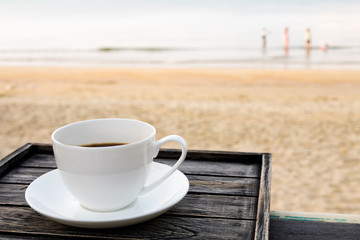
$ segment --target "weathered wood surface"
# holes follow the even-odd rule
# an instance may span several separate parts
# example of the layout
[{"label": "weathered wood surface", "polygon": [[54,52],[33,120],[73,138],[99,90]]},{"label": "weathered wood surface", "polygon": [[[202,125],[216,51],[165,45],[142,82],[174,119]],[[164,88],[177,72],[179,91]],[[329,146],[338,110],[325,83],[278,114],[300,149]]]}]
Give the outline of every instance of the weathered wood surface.
[{"label": "weathered wood surface", "polygon": [[256,225],[255,238],[259,240],[266,234],[269,232],[265,232],[263,231],[268,231],[269,227],[269,223],[270,222],[265,219],[269,219],[270,213],[270,204],[266,204],[270,202],[271,191],[270,193],[271,187],[271,164],[267,164],[271,159],[271,155],[269,154],[264,154],[262,158],[262,166],[260,178],[263,180],[261,181],[260,182],[259,195],[258,202],[257,215],[256,219],[264,224],[264,226]]},{"label": "weathered wood surface", "polygon": [[[190,182],[190,191],[184,199],[165,214],[150,221],[129,227],[104,230],[93,230],[70,227],[48,220],[31,209],[25,202],[24,195],[26,188],[33,180],[56,167],[54,159],[50,145],[36,144],[29,144],[4,159],[2,163],[4,168],[0,174],[0,239],[37,239],[60,238],[127,239],[131,238],[138,239],[268,239],[270,190],[264,189],[270,186],[261,182],[265,180],[270,182],[270,155],[253,153],[233,153],[201,151],[190,151],[180,170],[186,174]],[[173,150],[161,150],[157,161],[171,165],[179,155],[179,151]],[[268,212],[259,212],[258,209]]]},{"label": "weathered wood surface", "polygon": [[[260,178],[260,170],[261,158],[257,160],[260,164],[250,164],[241,162],[237,163],[232,161],[225,161],[221,162],[205,160],[204,161],[188,159],[186,159],[186,164],[182,164],[179,169],[181,171],[190,174],[208,175],[215,176],[232,176],[237,177],[239,176],[253,178]],[[38,154],[30,156],[28,161],[22,163],[21,166],[28,167],[35,167],[56,168],[56,165],[53,156],[48,154]],[[155,161],[166,164],[171,165],[175,163],[176,159],[172,159],[160,158],[158,157]]]},{"label": "weathered wood surface", "polygon": [[270,224],[270,240],[307,240],[305,239],[314,240],[356,240],[360,239],[360,224],[342,223],[319,222],[309,221],[283,220],[271,219]]},{"label": "weathered wood surface", "polygon": [[[50,236],[75,237],[73,236],[96,239],[104,239],[108,238],[126,239],[130,238],[135,239],[212,239],[253,239],[254,231],[247,231],[255,227],[255,221],[212,218],[194,218],[179,216],[174,217],[170,215],[166,214],[145,223],[123,228],[106,229],[100,230],[84,229],[65,226],[51,221],[47,221],[41,216],[35,213],[29,207],[19,207],[15,208],[5,207],[0,207],[0,219],[7,219],[0,227],[0,233],[6,231],[10,233],[27,234],[34,234]],[[20,216],[22,221],[18,221]]]}]

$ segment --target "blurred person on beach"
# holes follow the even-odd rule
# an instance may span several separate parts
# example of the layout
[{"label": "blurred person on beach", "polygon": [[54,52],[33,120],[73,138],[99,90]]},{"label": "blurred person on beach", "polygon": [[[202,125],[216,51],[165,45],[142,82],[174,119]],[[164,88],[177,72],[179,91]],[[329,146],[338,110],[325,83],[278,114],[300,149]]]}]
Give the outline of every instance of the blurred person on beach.
[{"label": "blurred person on beach", "polygon": [[307,28],[305,32],[305,48],[307,52],[307,54],[309,54],[311,49],[311,33],[309,28]]},{"label": "blurred person on beach", "polygon": [[267,36],[270,32],[265,28],[263,28],[262,31],[261,35],[262,41],[262,54],[265,55],[266,55],[267,38]]},{"label": "blurred person on beach", "polygon": [[326,43],[322,45],[321,48],[321,49],[323,52],[327,52],[328,48],[329,48],[329,44],[327,43]]},{"label": "blurred person on beach", "polygon": [[262,45],[265,50],[267,43],[267,36],[269,33],[269,31],[265,28],[262,29],[262,35],[261,33],[262,39]]},{"label": "blurred person on beach", "polygon": [[288,56],[289,44],[289,31],[288,27],[285,27],[284,32],[284,46],[285,56]]}]

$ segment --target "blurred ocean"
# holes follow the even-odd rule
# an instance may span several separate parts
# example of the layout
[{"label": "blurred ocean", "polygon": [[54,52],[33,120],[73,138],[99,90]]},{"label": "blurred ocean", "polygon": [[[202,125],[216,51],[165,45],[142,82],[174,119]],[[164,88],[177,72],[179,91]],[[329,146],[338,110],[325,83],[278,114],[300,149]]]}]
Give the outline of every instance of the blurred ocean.
[{"label": "blurred ocean", "polygon": [[[360,2],[352,0],[337,1],[315,0],[286,1],[282,0],[272,1],[239,1],[225,0],[221,1],[187,0],[122,1],[108,0],[49,1],[41,0],[24,1],[20,0],[1,0],[0,17],[0,66],[97,66],[124,67],[202,67],[261,68],[360,69]],[[311,28],[312,51],[305,51],[305,40],[304,36],[306,28]],[[284,50],[283,32],[285,27],[289,27],[289,51]],[[268,30],[266,49],[262,45],[261,32],[264,27]],[[325,51],[321,49],[326,43],[330,47]]]}]

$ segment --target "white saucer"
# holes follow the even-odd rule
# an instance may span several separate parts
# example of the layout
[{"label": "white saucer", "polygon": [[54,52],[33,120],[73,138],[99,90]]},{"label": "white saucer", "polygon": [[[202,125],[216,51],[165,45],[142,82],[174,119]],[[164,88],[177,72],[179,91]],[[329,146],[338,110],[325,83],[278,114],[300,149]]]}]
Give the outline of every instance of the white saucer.
[{"label": "white saucer", "polygon": [[[189,182],[186,176],[178,170],[160,185],[149,193],[141,196],[131,205],[121,210],[110,212],[101,212],[91,211],[84,208],[74,199],[65,186],[60,178],[59,171],[56,169],[41,176],[32,182],[28,187],[25,193],[25,198],[30,207],[39,213],[55,221],[68,225],[87,228],[103,228],[122,227],[146,221],[156,217],[167,211],[181,200],[187,194],[189,187]],[[152,167],[148,182],[156,180],[157,176],[162,176],[162,173],[167,171],[170,167],[166,165],[153,162]]]}]

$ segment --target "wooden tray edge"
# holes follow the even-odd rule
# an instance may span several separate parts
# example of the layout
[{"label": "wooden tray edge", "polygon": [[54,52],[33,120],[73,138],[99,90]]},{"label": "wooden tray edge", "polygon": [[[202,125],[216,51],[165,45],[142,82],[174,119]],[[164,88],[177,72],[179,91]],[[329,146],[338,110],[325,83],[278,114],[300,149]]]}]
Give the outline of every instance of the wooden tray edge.
[{"label": "wooden tray edge", "polygon": [[259,193],[258,202],[256,225],[255,234],[255,240],[265,240],[269,239],[269,235],[270,213],[271,189],[271,165],[272,155],[267,153],[263,155],[262,162],[260,181]]},{"label": "wooden tray edge", "polygon": [[20,161],[30,152],[33,145],[32,143],[26,143],[26,144],[15,150],[6,156],[1,160],[0,161],[0,176],[7,170],[9,169],[19,161]]}]

